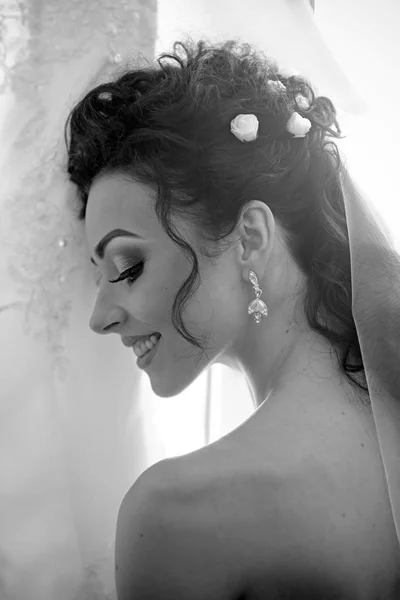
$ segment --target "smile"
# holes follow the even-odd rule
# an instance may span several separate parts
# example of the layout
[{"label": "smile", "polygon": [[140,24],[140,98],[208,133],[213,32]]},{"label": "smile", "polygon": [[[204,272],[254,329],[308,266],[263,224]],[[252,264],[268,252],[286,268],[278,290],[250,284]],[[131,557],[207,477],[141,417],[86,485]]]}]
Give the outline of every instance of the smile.
[{"label": "smile", "polygon": [[[148,366],[152,361],[157,352],[161,338],[161,337],[154,343],[156,344],[152,344],[152,347],[139,356],[137,362],[137,366],[140,368],[144,368]],[[136,351],[134,347],[134,351],[136,355]]]}]

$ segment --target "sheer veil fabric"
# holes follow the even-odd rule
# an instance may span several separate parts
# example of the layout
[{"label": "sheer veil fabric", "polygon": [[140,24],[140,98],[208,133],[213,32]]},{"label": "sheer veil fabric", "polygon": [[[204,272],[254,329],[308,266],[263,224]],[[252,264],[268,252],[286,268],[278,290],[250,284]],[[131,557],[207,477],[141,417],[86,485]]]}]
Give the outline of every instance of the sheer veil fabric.
[{"label": "sheer veil fabric", "polygon": [[[0,97],[0,250],[0,331],[2,367],[0,371],[0,592],[1,600],[56,600],[115,599],[113,549],[117,511],[126,490],[151,462],[152,443],[144,435],[144,421],[152,418],[139,401],[141,380],[132,367],[132,358],[115,338],[105,341],[88,330],[88,318],[96,294],[82,229],[73,216],[74,191],[66,181],[63,128],[68,112],[85,90],[116,71],[136,52],[153,58],[156,33],[156,1],[136,2],[131,0],[23,1],[6,0],[0,20],[0,57],[4,77]],[[349,229],[353,291],[353,310],[364,361],[371,400],[397,533],[400,541],[400,266],[396,207],[382,204],[378,189],[363,174],[374,170],[373,150],[360,167],[360,147],[379,143],[379,131],[392,123],[353,86],[330,52],[307,0],[263,0],[263,8],[270,16],[259,36],[250,36],[255,20],[251,7],[261,5],[255,0],[248,5],[248,35],[244,40],[261,46],[262,38],[272,40],[266,49],[280,61],[293,55],[292,66],[310,78],[320,92],[330,96],[352,128],[364,132],[356,144],[350,137],[341,144],[351,177],[344,171],[343,182]],[[226,19],[226,37],[245,36],[238,25]],[[396,139],[385,138],[385,156],[396,156]],[[376,166],[381,178],[390,178],[382,162]],[[276,23],[285,23],[285,35],[276,36]],[[206,37],[217,32],[204,30]]]},{"label": "sheer veil fabric", "polygon": [[377,219],[374,208],[346,171],[343,176],[343,182],[350,243],[353,299],[352,308],[363,358],[370,397],[391,504],[398,538],[400,543],[400,257],[396,249],[395,237],[390,236],[390,230]]}]

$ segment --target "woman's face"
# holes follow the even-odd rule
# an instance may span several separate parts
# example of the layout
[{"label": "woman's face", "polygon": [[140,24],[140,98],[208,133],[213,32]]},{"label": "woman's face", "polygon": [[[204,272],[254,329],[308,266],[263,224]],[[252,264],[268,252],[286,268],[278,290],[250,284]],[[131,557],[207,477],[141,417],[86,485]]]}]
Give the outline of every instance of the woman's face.
[{"label": "woman's face", "polygon": [[[93,331],[100,334],[114,333],[122,337],[149,335],[156,331],[162,334],[154,359],[146,368],[154,392],[161,397],[170,397],[178,394],[191,384],[210,364],[230,351],[242,337],[247,320],[247,306],[249,299],[243,293],[243,288],[233,254],[228,251],[213,264],[199,254],[195,236],[188,223],[173,221],[179,233],[195,250],[199,259],[200,285],[183,307],[182,318],[188,331],[196,337],[209,336],[206,356],[182,337],[172,324],[172,307],[176,294],[191,272],[192,264],[181,248],[170,239],[158,221],[154,210],[155,200],[150,188],[122,176],[114,174],[100,177],[93,184],[89,194],[85,223],[87,242],[92,258],[99,268],[99,289],[90,324]],[[130,235],[113,238],[106,247],[102,258],[96,255],[95,248],[106,235],[117,229],[127,231]],[[143,269],[130,278],[114,283],[108,281],[118,279],[123,272],[136,265],[144,261]]]}]

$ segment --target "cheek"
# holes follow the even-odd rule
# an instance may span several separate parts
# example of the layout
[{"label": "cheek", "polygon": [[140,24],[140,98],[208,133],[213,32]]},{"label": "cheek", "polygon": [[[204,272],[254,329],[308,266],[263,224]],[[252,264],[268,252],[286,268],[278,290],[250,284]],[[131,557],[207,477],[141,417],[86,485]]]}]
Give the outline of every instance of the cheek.
[{"label": "cheek", "polygon": [[[163,260],[151,265],[150,269],[144,278],[138,280],[138,287],[133,294],[137,318],[150,323],[167,325],[172,323],[172,308],[177,294],[190,273],[186,260],[179,256],[172,255],[164,255]],[[183,307],[182,312],[183,319],[187,311],[187,306],[191,306],[191,298]]]},{"label": "cheek", "polygon": [[166,290],[160,287],[155,289],[141,292],[139,297],[135,297],[135,306],[132,310],[136,319],[141,320],[147,323],[155,323],[153,324],[169,322],[170,318],[172,303],[170,299],[170,293]]},{"label": "cheek", "polygon": [[232,278],[229,277],[229,271],[225,273],[216,270],[213,272],[208,272],[207,276],[203,276],[201,285],[188,303],[188,312],[187,316],[196,328],[198,332],[203,332],[207,334],[211,334],[211,339],[219,343],[229,337],[235,327],[238,307],[237,295],[232,287]]},{"label": "cheek", "polygon": [[161,278],[149,278],[144,280],[142,286],[139,278],[137,290],[133,288],[132,295],[132,300],[130,304],[130,311],[137,321],[141,321],[146,324],[153,325],[155,329],[161,329],[171,323],[172,306],[177,292],[179,288],[172,285],[165,281],[161,281]]}]

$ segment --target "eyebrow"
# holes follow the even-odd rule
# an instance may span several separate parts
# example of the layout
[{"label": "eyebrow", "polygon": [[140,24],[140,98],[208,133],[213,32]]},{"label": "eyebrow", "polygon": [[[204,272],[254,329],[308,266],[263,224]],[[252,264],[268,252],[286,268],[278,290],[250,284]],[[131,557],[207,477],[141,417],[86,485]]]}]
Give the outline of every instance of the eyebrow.
[{"label": "eyebrow", "polygon": [[[101,261],[104,257],[105,250],[107,246],[114,238],[121,237],[131,237],[135,238],[142,239],[140,235],[121,229],[115,229],[105,235],[102,239],[97,245],[94,250],[95,254]],[[95,264],[93,258],[91,258],[91,262]]]}]

